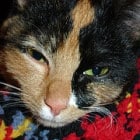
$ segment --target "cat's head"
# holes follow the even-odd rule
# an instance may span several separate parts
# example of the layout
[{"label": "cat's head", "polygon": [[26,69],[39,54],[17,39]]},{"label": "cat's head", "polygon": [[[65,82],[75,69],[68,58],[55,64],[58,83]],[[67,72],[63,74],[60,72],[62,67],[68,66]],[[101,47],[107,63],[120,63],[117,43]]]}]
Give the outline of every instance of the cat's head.
[{"label": "cat's head", "polygon": [[[116,100],[133,77],[135,72],[135,68],[136,54],[137,46],[134,47],[136,41],[139,37],[139,24],[140,3],[121,0],[117,1],[109,0],[98,1],[94,0],[73,0],[69,1],[61,0],[17,0],[15,3],[16,7],[13,12],[3,24],[1,31],[1,41],[3,40],[0,51],[0,66],[3,66],[6,73],[18,82],[22,91],[21,94],[21,98],[26,105],[31,111],[38,121],[44,125],[53,127],[62,126],[67,124],[90,112],[104,112],[107,110],[102,110],[102,106],[111,103]],[[4,74],[2,67],[0,72]]]}]

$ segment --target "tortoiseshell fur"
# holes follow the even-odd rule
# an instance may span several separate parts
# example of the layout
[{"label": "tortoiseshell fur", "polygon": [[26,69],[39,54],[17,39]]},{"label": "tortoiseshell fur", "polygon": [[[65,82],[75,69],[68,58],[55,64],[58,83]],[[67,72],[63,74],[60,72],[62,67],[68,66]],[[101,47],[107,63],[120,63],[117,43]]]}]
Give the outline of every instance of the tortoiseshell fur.
[{"label": "tortoiseshell fur", "polygon": [[[104,105],[112,103],[118,99],[120,95],[135,76],[136,74],[136,60],[139,55],[140,23],[140,0],[56,0],[15,0],[14,2],[12,11],[7,19],[3,23],[1,28],[0,43],[0,72],[7,82],[11,84],[17,84],[21,89],[21,99],[36,118],[37,121],[46,126],[56,127],[65,125],[74,121],[86,114],[90,112],[106,112],[106,109],[102,106]],[[101,76],[98,74],[92,75],[84,74],[87,69],[103,68],[107,68],[107,73]],[[43,62],[38,60],[38,58],[29,52],[33,49],[42,56]]]}]

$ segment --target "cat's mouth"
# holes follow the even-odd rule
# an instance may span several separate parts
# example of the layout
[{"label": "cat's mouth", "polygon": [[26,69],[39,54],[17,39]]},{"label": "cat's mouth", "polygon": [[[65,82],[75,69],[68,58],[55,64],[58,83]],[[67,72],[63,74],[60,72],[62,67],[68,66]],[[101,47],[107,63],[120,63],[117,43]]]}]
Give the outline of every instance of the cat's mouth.
[{"label": "cat's mouth", "polygon": [[89,112],[86,112],[88,111],[78,109],[78,108],[72,105],[70,105],[65,109],[61,111],[62,112],[57,115],[54,115],[51,111],[49,107],[45,106],[42,106],[41,109],[38,114],[36,118],[37,121],[45,126],[50,127],[61,127],[70,123],[74,121],[77,121],[79,118]]},{"label": "cat's mouth", "polygon": [[73,122],[80,121],[78,120],[82,118],[81,117],[86,115],[87,114],[91,112],[96,112],[106,115],[111,115],[111,113],[107,108],[99,106],[100,107],[92,107],[89,109],[83,110],[71,105],[67,109],[63,110],[60,114],[56,115],[55,115],[49,110],[47,106],[43,106],[42,109],[41,109],[36,117],[36,119],[38,122],[46,127],[51,127],[55,128],[58,127],[62,127],[68,125]]},{"label": "cat's mouth", "polygon": [[[37,121],[45,126],[50,127],[54,127],[52,128],[57,127],[61,127],[65,126],[68,122],[64,121],[66,122],[59,122],[55,120],[56,119],[49,121],[51,120],[46,120],[39,117],[37,120]],[[70,122],[69,121],[69,123],[70,123]]]},{"label": "cat's mouth", "polygon": [[61,127],[71,122],[70,120],[70,122],[66,121],[60,119],[59,114],[58,116],[54,116],[52,119],[42,118],[42,116],[38,116],[36,117],[37,121],[45,126],[50,127]]}]

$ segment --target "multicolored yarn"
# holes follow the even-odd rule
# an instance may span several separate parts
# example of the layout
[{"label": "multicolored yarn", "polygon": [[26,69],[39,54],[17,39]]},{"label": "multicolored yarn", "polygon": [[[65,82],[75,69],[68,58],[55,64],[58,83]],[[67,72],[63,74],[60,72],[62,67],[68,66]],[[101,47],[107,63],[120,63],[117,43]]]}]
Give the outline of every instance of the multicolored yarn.
[{"label": "multicolored yarn", "polygon": [[[0,102],[0,140],[140,140],[140,80],[139,78],[137,82],[136,82],[134,87],[132,93],[127,93],[125,97],[122,101],[118,103],[114,106],[112,104],[112,120],[110,116],[101,116],[98,114],[94,114],[94,119],[93,117],[92,122],[87,119],[87,118],[83,117],[80,122],[75,122],[69,125],[62,128],[52,129],[54,128],[47,128],[42,126],[38,126],[38,124],[32,119],[30,115],[26,115],[25,111],[28,111],[18,107],[12,107],[7,109],[7,107],[3,108],[5,104],[9,102],[11,103],[10,95],[6,94],[3,92],[0,97],[1,101]],[[138,72],[140,76],[140,60],[138,60]]]}]

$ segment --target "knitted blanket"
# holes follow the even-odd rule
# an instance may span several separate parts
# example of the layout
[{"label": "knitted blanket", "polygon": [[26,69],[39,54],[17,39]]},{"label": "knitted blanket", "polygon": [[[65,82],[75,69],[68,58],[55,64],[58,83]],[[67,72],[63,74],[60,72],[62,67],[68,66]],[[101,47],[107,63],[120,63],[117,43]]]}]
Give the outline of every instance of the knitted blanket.
[{"label": "knitted blanket", "polygon": [[[0,140],[140,140],[140,80],[139,77],[133,88],[131,93],[127,91],[125,98],[119,102],[114,105],[110,105],[109,108],[111,111],[112,116],[107,116],[103,114],[92,113],[83,117],[79,120],[73,123],[61,128],[50,128],[44,127],[36,123],[33,118],[28,111],[28,110],[21,106],[16,105],[17,100],[10,93],[1,86],[0,91]],[[140,60],[138,60],[137,67],[139,76],[140,74]]]}]

